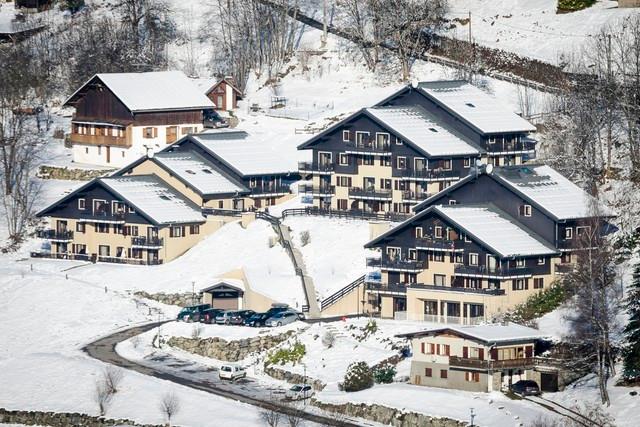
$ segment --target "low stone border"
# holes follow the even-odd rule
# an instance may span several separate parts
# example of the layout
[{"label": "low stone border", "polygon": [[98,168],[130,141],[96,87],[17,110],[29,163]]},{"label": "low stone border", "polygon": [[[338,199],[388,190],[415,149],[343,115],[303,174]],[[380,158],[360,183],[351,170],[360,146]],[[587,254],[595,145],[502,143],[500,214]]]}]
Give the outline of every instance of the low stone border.
[{"label": "low stone border", "polygon": [[97,177],[103,176],[111,172],[114,169],[84,169],[53,166],[41,165],[38,171],[37,176],[42,179],[71,180],[87,181]]},{"label": "low stone border", "polygon": [[[134,296],[151,300],[159,302],[164,304],[171,305],[176,305],[182,307],[193,305],[193,294],[189,292],[185,293],[163,293],[165,292],[151,294],[144,291],[134,291]],[[199,298],[197,295],[196,298],[199,302]]]},{"label": "low stone border", "polygon": [[229,341],[216,337],[204,338],[170,337],[166,343],[170,346],[195,354],[224,361],[232,362],[236,362],[244,359],[252,353],[258,353],[272,348],[285,341],[298,332],[294,330],[291,330],[284,333],[276,335],[261,335],[254,337],[239,340]]},{"label": "low stone border", "polygon": [[311,385],[317,391],[322,391],[326,386],[326,384],[319,380],[308,377],[306,379],[301,375],[272,366],[269,366],[264,368],[264,373],[268,375],[273,378],[280,380],[285,381],[292,384],[304,384],[305,382]]},{"label": "low stone border", "polygon": [[103,427],[120,426],[125,425],[135,427],[163,427],[162,425],[146,424],[139,424],[133,421],[125,419],[110,419],[78,413],[64,413],[36,411],[7,410],[0,407],[0,424],[17,424],[32,425],[54,427],[67,427],[71,426],[78,427]]},{"label": "low stone border", "polygon": [[340,404],[324,403],[312,397],[311,404],[319,408],[329,412],[345,415],[351,417],[356,417],[395,427],[467,427],[469,423],[447,418],[434,417],[410,411],[408,412],[398,409],[376,404],[352,403]]}]

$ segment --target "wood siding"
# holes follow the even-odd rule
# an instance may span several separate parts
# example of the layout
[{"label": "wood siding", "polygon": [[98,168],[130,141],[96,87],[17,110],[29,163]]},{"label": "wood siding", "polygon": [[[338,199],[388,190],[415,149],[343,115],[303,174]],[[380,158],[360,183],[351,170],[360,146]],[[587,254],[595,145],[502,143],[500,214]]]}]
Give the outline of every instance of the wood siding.
[{"label": "wood siding", "polygon": [[123,103],[98,79],[94,77],[94,80],[86,85],[82,92],[77,95],[79,98],[75,105],[76,112],[73,120],[82,121],[99,121],[111,123],[119,123],[126,124],[133,121],[133,115]]}]

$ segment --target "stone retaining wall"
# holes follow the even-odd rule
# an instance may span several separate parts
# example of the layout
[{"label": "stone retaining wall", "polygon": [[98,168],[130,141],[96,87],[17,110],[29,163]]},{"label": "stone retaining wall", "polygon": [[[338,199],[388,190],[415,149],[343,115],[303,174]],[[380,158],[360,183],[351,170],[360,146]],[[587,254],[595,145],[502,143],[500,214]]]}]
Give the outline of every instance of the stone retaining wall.
[{"label": "stone retaining wall", "polygon": [[78,427],[102,427],[121,426],[123,425],[135,427],[164,427],[161,425],[143,424],[139,424],[127,419],[110,419],[92,416],[86,414],[74,413],[62,413],[38,411],[25,411],[15,410],[13,411],[0,408],[0,424],[18,424],[53,427],[67,427],[71,426]]},{"label": "stone retaining wall", "polygon": [[327,411],[344,415],[351,417],[358,417],[379,423],[395,427],[466,427],[468,423],[446,418],[435,417],[413,412],[407,412],[397,409],[375,404],[370,405],[362,403],[331,404],[312,399],[311,403],[317,407]]},{"label": "stone retaining wall", "polygon": [[317,391],[321,391],[325,388],[326,384],[319,380],[307,377],[306,379],[301,375],[272,366],[267,366],[269,367],[265,367],[264,372],[271,377],[276,379],[285,381],[292,384],[304,384],[305,382],[311,385]]},{"label": "stone retaining wall", "polygon": [[113,170],[109,169],[80,169],[64,167],[42,165],[39,169],[37,176],[42,179],[73,180],[87,181],[97,177],[104,176]]},{"label": "stone retaining wall", "polygon": [[239,340],[229,341],[216,337],[210,338],[202,338],[172,337],[166,342],[168,345],[191,353],[224,361],[232,362],[236,362],[244,359],[251,354],[264,351],[274,347],[283,342],[296,333],[296,331],[292,330],[282,334],[274,335],[263,335]]},{"label": "stone retaining wall", "polygon": [[[174,293],[170,294],[164,293],[157,293],[151,294],[144,291],[138,291],[133,294],[138,297],[153,300],[164,304],[171,305],[176,305],[182,307],[193,305],[193,294],[189,292],[185,293]],[[196,303],[199,303],[200,299],[198,295],[196,295]]]}]

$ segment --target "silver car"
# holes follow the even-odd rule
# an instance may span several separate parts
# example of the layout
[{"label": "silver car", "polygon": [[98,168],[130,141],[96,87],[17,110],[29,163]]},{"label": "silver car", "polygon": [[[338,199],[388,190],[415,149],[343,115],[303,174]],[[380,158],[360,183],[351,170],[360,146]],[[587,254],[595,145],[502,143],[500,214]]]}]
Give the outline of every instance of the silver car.
[{"label": "silver car", "polygon": [[297,313],[293,311],[284,311],[279,313],[278,313],[266,320],[265,325],[268,326],[280,326],[290,324],[300,319]]},{"label": "silver car", "polygon": [[229,325],[231,316],[235,314],[238,311],[232,310],[227,310],[217,315],[215,319],[215,323],[218,324],[222,324]]}]

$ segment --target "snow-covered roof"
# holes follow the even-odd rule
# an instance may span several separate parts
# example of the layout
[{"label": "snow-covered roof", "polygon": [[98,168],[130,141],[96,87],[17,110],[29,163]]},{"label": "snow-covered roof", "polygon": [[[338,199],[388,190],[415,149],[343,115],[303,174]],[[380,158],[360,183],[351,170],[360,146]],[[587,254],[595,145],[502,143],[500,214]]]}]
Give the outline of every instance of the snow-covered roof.
[{"label": "snow-covered roof", "polygon": [[[591,217],[595,215],[615,216],[615,212],[597,201],[590,195],[554,169],[545,165],[522,165],[509,167],[495,168],[492,173],[501,181],[528,199],[534,202],[559,220]],[[597,213],[593,209],[594,205],[598,207]]]},{"label": "snow-covered roof", "polygon": [[168,169],[175,175],[192,186],[201,194],[224,194],[249,191],[245,187],[240,184],[235,182],[216,169],[206,160],[203,157],[192,151],[177,151],[175,152],[162,152],[154,155],[154,159]]},{"label": "snow-covered roof", "polygon": [[232,279],[222,278],[213,281],[212,283],[205,288],[201,289],[200,293],[201,292],[207,292],[212,290],[222,285],[228,285],[238,289],[245,292],[245,285],[243,280],[237,279]]},{"label": "snow-covered roof", "polygon": [[478,130],[483,133],[531,132],[537,130],[533,125],[505,106],[501,105],[498,100],[465,81],[437,81],[433,82],[419,82],[418,89],[439,104]]},{"label": "snow-covered roof", "polygon": [[[156,72],[132,73],[105,73],[97,74],[88,81],[98,77],[131,112],[142,111],[183,110],[196,109],[211,109],[215,107],[214,103],[202,93],[185,74],[180,71],[160,71]],[[86,83],[68,99],[65,104],[74,98],[86,85]]]},{"label": "snow-covered roof", "polygon": [[199,207],[162,182],[159,178],[153,175],[99,178],[99,181],[121,197],[135,208],[158,224],[187,223],[204,222],[203,217]]},{"label": "snow-covered roof", "polygon": [[215,78],[191,78],[192,83],[197,87],[199,91],[205,94],[219,82],[219,79]]},{"label": "snow-covered roof", "polygon": [[432,335],[442,332],[449,331],[457,332],[462,335],[477,339],[486,343],[493,343],[521,341],[540,339],[546,336],[536,329],[513,323],[503,324],[495,324],[491,324],[468,326],[453,325],[442,328],[398,335],[398,336],[411,338]]},{"label": "snow-covered roof", "polygon": [[479,241],[498,253],[501,257],[524,256],[539,256],[551,254],[555,254],[557,251],[532,232],[523,228],[518,222],[490,203],[481,205],[453,205],[435,206],[434,210],[440,213],[465,230]]},{"label": "snow-covered roof", "polygon": [[382,107],[366,108],[367,112],[397,133],[401,135],[403,139],[412,143],[431,156],[470,155],[478,155],[480,151],[461,137],[454,134],[440,125],[435,118],[420,106],[407,106],[397,107]]},{"label": "snow-covered roof", "polygon": [[214,155],[222,160],[242,176],[295,173],[298,169],[296,149],[286,150],[280,145],[275,145],[268,141],[251,136],[245,132],[239,131],[237,132],[228,132],[206,133],[192,135],[192,138]]}]

